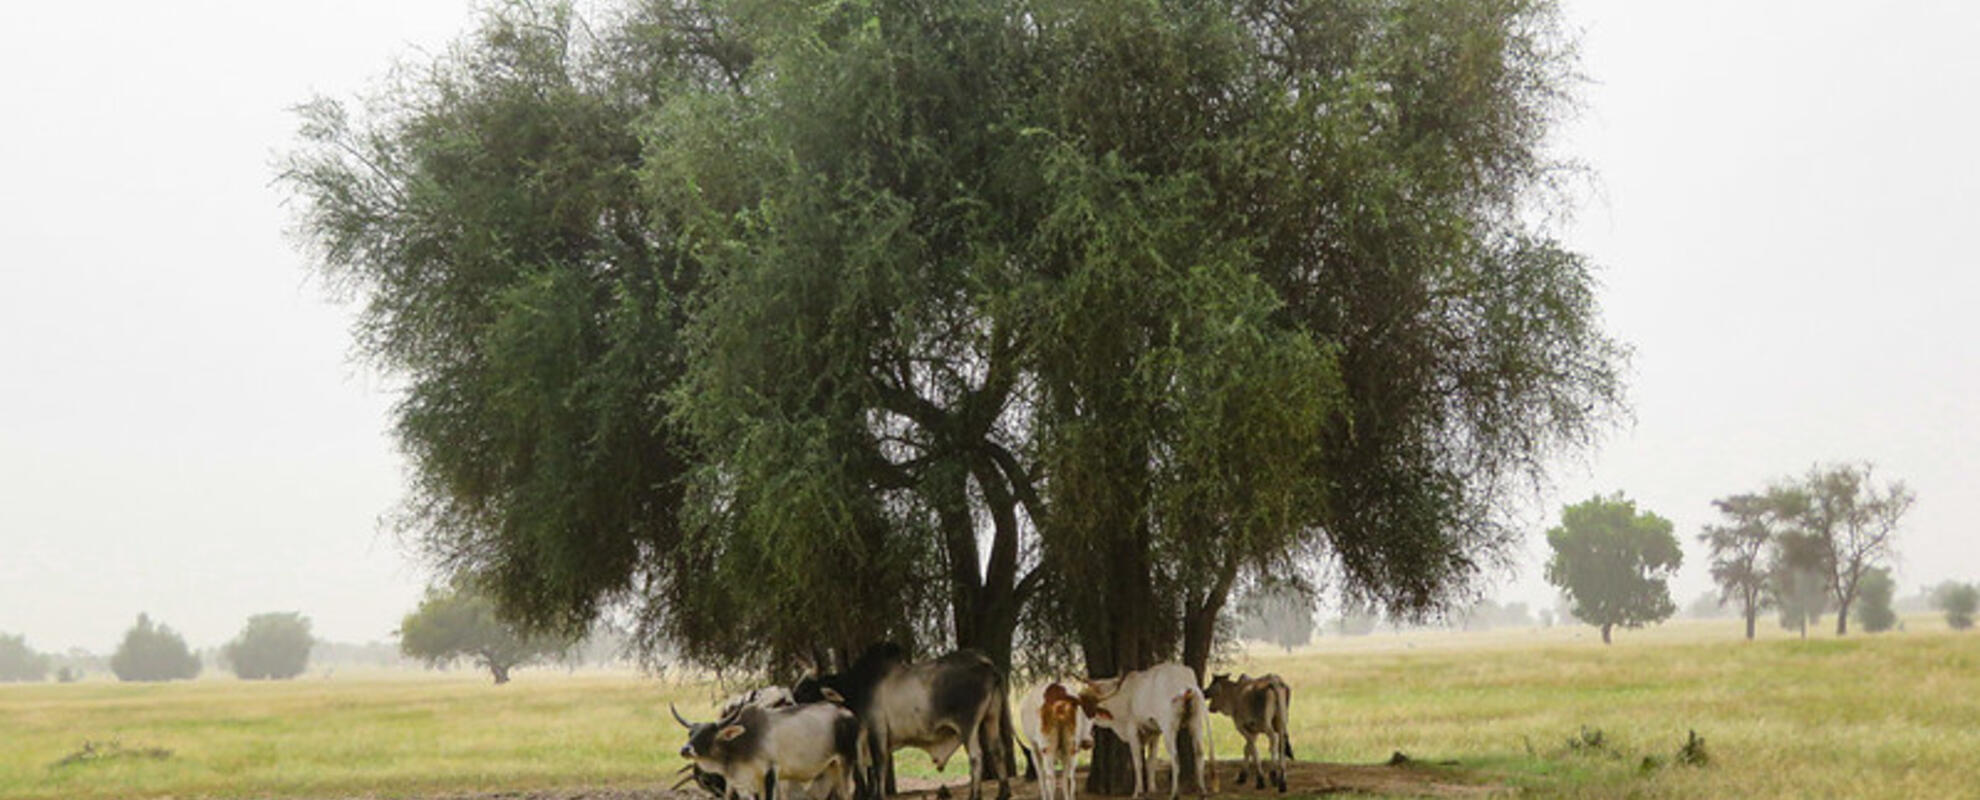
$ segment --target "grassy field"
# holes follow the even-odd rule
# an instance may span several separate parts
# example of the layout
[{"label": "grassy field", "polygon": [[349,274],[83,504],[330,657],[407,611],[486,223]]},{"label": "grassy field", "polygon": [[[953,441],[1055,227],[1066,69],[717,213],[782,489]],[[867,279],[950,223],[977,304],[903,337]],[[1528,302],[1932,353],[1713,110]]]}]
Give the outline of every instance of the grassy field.
[{"label": "grassy field", "polygon": [[[1954,797],[1980,794],[1980,634],[1955,634],[1931,618],[1913,618],[1908,633],[1792,640],[1773,630],[1757,643],[1740,642],[1735,622],[1691,622],[1617,634],[1617,644],[1604,648],[1589,628],[1472,633],[1422,632],[1329,640],[1290,654],[1261,650],[1242,654],[1219,670],[1281,673],[1295,686],[1293,737],[1300,760],[1377,763],[1399,750],[1419,762],[1456,762],[1470,779],[1505,785],[1525,796],[1624,797]],[[0,685],[0,797],[391,797],[559,787],[653,785],[671,778],[681,737],[665,707],[673,699],[692,717],[705,718],[721,690],[705,683],[534,670],[501,688],[468,673],[349,675],[275,683],[249,683],[220,678],[165,685],[78,684]],[[128,749],[163,748],[167,757],[126,756],[57,765],[86,741],[116,740]],[[1679,766],[1672,759],[1692,729],[1705,738],[1708,767]],[[1217,753],[1228,760],[1241,752],[1227,721],[1216,719]],[[904,775],[931,774],[924,755],[903,754]],[[1601,732],[1602,747],[1587,746],[1583,730]]]}]

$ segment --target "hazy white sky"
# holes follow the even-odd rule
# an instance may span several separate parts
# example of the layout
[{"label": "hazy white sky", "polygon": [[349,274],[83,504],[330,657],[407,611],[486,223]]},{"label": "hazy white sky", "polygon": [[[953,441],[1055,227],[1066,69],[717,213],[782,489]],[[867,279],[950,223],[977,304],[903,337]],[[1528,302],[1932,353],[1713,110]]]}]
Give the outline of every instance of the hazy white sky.
[{"label": "hazy white sky", "polygon": [[[349,98],[401,55],[440,48],[471,20],[464,0],[213,1],[13,4],[0,20],[0,396],[0,633],[23,633],[37,650],[109,650],[141,610],[181,630],[195,647],[225,642],[253,612],[301,610],[325,639],[383,640],[417,599],[426,574],[378,524],[401,494],[402,465],[387,434],[388,384],[349,358],[349,310],[330,303],[283,232],[291,220],[271,182],[273,158],[293,142],[292,105],[318,92]],[[1544,606],[1539,530],[1560,504],[1619,489],[1675,522],[1689,558],[1674,591],[1682,604],[1710,584],[1694,533],[1712,517],[1709,500],[1837,459],[1871,459],[1920,495],[1903,534],[1900,586],[1977,577],[1980,449],[1980,279],[1972,239],[1980,221],[1980,49],[1980,9],[1963,2],[1566,2],[1570,24],[1583,33],[1586,114],[1562,136],[1562,149],[1596,169],[1599,185],[1566,238],[1601,264],[1608,327],[1637,350],[1631,382],[1637,421],[1580,462],[1561,465],[1558,490],[1536,501],[1527,562],[1502,595]]]}]

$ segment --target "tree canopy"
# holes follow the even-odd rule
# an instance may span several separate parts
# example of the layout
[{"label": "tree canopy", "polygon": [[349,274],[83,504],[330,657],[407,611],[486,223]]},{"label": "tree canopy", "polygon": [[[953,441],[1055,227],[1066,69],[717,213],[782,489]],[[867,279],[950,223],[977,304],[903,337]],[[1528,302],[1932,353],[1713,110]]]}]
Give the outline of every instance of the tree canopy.
[{"label": "tree canopy", "polygon": [[1726,520],[1723,524],[1706,526],[1697,539],[1709,546],[1711,577],[1722,588],[1717,602],[1737,601],[1746,626],[1746,639],[1755,638],[1755,624],[1758,614],[1774,603],[1768,591],[1770,563],[1769,557],[1777,548],[1775,527],[1780,524],[1779,504],[1769,495],[1741,494],[1713,500],[1712,504]]},{"label": "tree canopy", "polygon": [[1779,513],[1812,550],[1800,565],[1821,575],[1836,611],[1836,634],[1847,634],[1850,609],[1859,594],[1861,581],[1870,571],[1894,556],[1897,530],[1916,498],[1901,480],[1877,485],[1872,464],[1864,463],[1812,467],[1802,481],[1790,483],[1774,492]]},{"label": "tree canopy", "polygon": [[154,622],[145,614],[141,613],[133,627],[128,631],[110,660],[110,668],[120,681],[152,682],[174,680],[187,680],[197,677],[202,668],[201,661],[187,646],[182,636],[168,626]]},{"label": "tree canopy", "polygon": [[1682,554],[1669,521],[1649,511],[1638,512],[1634,503],[1619,493],[1606,498],[1598,496],[1563,509],[1561,525],[1546,532],[1553,554],[1545,568],[1545,579],[1565,592],[1572,604],[1571,613],[1577,618],[1600,627],[1604,643],[1610,643],[1613,626],[1633,628],[1666,619],[1676,611],[1666,582],[1682,563]]},{"label": "tree canopy", "polygon": [[434,558],[525,624],[576,633],[612,604],[630,609],[642,645],[709,665],[776,670],[892,638],[917,649],[969,644],[1008,664],[1017,652],[1108,674],[1180,655],[1200,671],[1233,592],[1278,583],[1412,616],[1440,606],[1509,553],[1517,533],[1500,511],[1557,450],[1585,445],[1621,407],[1620,348],[1599,329],[1591,268],[1532,221],[1563,210],[1553,188],[1568,171],[1544,146],[1573,89],[1571,51],[1548,0],[1262,0],[1217,4],[1137,0],[870,0],[821,6],[775,0],[652,0],[582,25],[566,7],[496,6],[472,38],[383,88],[359,117],[328,98],[304,106],[304,141],[283,166],[323,275],[363,308],[357,348],[407,384],[395,418],[415,479],[404,524]]},{"label": "tree canopy", "polygon": [[295,612],[276,612],[254,615],[248,619],[241,633],[222,648],[221,655],[230,670],[242,679],[287,679],[296,677],[306,670],[314,641],[310,620]]},{"label": "tree canopy", "polygon": [[497,617],[494,601],[472,589],[453,587],[431,587],[418,607],[404,617],[398,631],[401,653],[435,667],[442,667],[466,658],[481,668],[488,669],[496,685],[507,683],[514,668],[560,656],[574,643],[556,635],[533,634]]},{"label": "tree canopy", "polygon": [[38,682],[46,679],[51,663],[50,655],[37,652],[28,646],[23,635],[10,635],[0,634],[0,682]]}]

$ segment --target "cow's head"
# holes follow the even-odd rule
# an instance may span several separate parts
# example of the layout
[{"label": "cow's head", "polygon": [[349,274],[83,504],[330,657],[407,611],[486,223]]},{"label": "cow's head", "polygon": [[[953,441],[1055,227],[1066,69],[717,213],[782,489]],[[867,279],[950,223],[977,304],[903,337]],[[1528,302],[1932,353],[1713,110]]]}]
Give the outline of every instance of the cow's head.
[{"label": "cow's head", "polygon": [[731,717],[711,723],[692,723],[681,716],[671,702],[670,710],[677,721],[687,730],[688,739],[680,751],[681,757],[690,761],[699,769],[706,771],[719,771],[720,767],[752,745],[755,737],[751,736],[747,721],[751,715],[748,708]]},{"label": "cow's head", "polygon": [[1078,695],[1082,707],[1092,707],[1111,698],[1119,692],[1123,684],[1124,677],[1092,680],[1085,681]]},{"label": "cow's head", "polygon": [[798,680],[791,690],[792,699],[799,704],[805,704],[819,702],[829,702],[845,705],[847,701],[839,687],[844,679],[838,674],[819,675],[808,673]]},{"label": "cow's head", "polygon": [[1215,713],[1230,713],[1235,706],[1236,699],[1234,695],[1245,679],[1241,676],[1238,681],[1232,681],[1228,674],[1215,674],[1209,686],[1204,688],[1204,694],[1208,702],[1208,711]]}]

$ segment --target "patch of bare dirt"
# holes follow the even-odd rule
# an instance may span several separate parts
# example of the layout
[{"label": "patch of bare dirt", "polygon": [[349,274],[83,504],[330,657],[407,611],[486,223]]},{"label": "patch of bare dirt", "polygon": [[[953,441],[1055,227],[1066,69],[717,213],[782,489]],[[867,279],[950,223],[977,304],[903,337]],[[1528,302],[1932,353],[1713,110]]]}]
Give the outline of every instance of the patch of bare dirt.
[{"label": "patch of bare dirt", "polygon": [[[1234,785],[1239,762],[1219,762],[1217,773],[1221,780],[1219,792],[1213,797],[1254,799],[1342,794],[1374,796],[1472,798],[1508,795],[1511,788],[1459,767],[1428,765],[1406,761],[1378,764],[1345,764],[1294,762],[1288,765],[1289,790],[1284,796],[1274,790]],[[669,790],[666,783],[647,787],[592,788],[465,794],[436,795],[427,800],[714,800],[706,792],[696,789]],[[899,781],[900,797],[909,800],[936,800],[938,790],[947,787],[953,800],[966,800],[967,782],[904,778]],[[1028,780],[1013,780],[1013,800],[1038,800],[1036,782]],[[1157,800],[1167,798],[1167,766],[1156,767],[1157,789],[1150,795]],[[985,800],[995,797],[995,781],[985,784]],[[1083,792],[1080,796],[1097,800],[1099,796]],[[1185,790],[1182,798],[1195,798],[1194,794]]]}]

